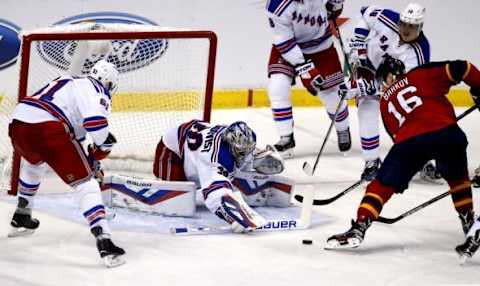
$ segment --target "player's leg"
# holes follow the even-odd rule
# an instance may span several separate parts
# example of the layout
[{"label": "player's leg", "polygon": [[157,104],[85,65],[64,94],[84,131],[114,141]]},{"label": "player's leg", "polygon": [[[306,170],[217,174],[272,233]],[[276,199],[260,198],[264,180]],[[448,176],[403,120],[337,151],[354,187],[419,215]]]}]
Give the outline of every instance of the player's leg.
[{"label": "player's leg", "polygon": [[41,178],[45,170],[40,155],[35,150],[38,129],[34,125],[14,120],[9,126],[9,133],[14,149],[22,158],[18,184],[18,203],[15,212],[11,221],[12,230],[9,234],[10,237],[32,234],[39,225],[39,220],[32,218],[32,211],[34,204],[34,199],[40,184]]},{"label": "player's leg", "polygon": [[76,190],[76,196],[80,206],[80,210],[89,225],[91,233],[94,235],[99,253],[104,260],[107,267],[112,267],[125,263],[117,256],[124,255],[124,250],[114,245],[111,240],[111,232],[106,219],[105,207],[103,203],[99,184],[95,179],[85,153],[81,145],[67,133],[61,124],[57,122],[59,124],[51,124],[47,130],[41,134],[42,139],[41,150],[40,152],[44,160],[56,173],[62,180]]},{"label": "player's leg", "polygon": [[381,166],[376,178],[369,184],[357,210],[357,216],[356,221],[352,220],[352,225],[350,229],[343,233],[331,236],[327,241],[327,249],[358,247],[363,241],[365,234],[371,223],[378,218],[384,206],[394,193],[401,193],[408,188],[408,184],[413,177],[432,156],[428,150],[429,143],[415,138],[394,145],[387,155],[384,162]]},{"label": "player's leg", "polygon": [[[338,56],[337,52],[333,44],[331,47],[318,53],[306,56],[314,62],[322,77],[324,79],[320,88],[320,97],[324,104],[329,117],[333,119],[340,99],[338,92],[338,86],[344,82],[344,76]],[[345,100],[341,105],[334,124],[337,132],[338,144],[339,150],[343,152],[348,151],[351,147],[351,137],[349,129],[348,109],[348,105]]]},{"label": "player's leg", "polygon": [[453,190],[451,195],[454,206],[459,216],[464,234],[466,235],[474,221],[474,216],[472,192],[469,182],[468,167],[468,163],[466,149],[468,144],[466,136],[463,132],[456,124],[443,130],[436,135],[438,138],[437,143],[432,147],[435,152],[435,157],[438,169],[442,176],[448,183],[451,190]]},{"label": "player's leg", "polygon": [[363,157],[365,161],[364,169],[361,175],[361,178],[367,181],[373,180],[378,172],[381,163],[379,153],[380,148],[379,147],[380,138],[379,133],[379,122],[380,114],[379,98],[369,97],[358,98],[358,107],[359,129]]},{"label": "player's leg", "polygon": [[274,146],[281,155],[285,158],[292,157],[295,145],[293,129],[294,125],[292,109],[291,92],[291,87],[293,79],[295,76],[294,68],[289,64],[283,60],[278,52],[275,48],[272,48],[269,62],[268,71],[269,80],[267,89],[273,116],[273,117],[280,139]]},{"label": "player's leg", "polygon": [[173,181],[187,181],[186,176],[184,172],[182,159],[174,152],[167,147],[161,139],[157,145],[155,155],[153,166],[153,172],[154,176],[162,180]]}]

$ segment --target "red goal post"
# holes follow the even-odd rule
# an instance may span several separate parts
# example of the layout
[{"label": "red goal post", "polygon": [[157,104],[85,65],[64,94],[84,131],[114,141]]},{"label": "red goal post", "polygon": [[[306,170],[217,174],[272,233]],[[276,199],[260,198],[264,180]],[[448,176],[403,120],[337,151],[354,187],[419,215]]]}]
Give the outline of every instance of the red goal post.
[{"label": "red goal post", "polygon": [[[184,121],[195,118],[210,121],[211,107],[213,91],[217,41],[215,33],[211,31],[199,31],[139,25],[114,24],[114,29],[110,30],[109,24],[102,25],[106,30],[96,28],[87,32],[49,30],[45,29],[37,32],[23,34],[22,41],[18,94],[17,101],[31,94],[48,82],[58,76],[65,73],[64,61],[46,58],[53,54],[70,53],[71,47],[76,45],[75,49],[79,49],[81,43],[106,43],[110,50],[103,57],[110,61],[117,58],[120,73],[119,90],[112,98],[113,112],[111,118],[112,130],[119,142],[126,141],[125,146],[119,145],[119,152],[112,151],[112,162],[116,159],[130,170],[135,170],[136,161],[152,166],[154,149],[163,131]],[[137,55],[148,50],[145,46],[151,43],[159,45],[160,41],[165,41],[163,54],[152,60],[143,58],[137,61],[131,61],[131,66],[120,61],[124,53]],[[9,194],[16,195],[21,160],[17,153],[13,151]],[[54,50],[41,56],[41,50],[58,44],[71,43],[60,52]],[[88,70],[87,59],[81,66],[81,76]],[[96,60],[102,59],[101,55],[92,54],[85,57],[97,57]],[[108,163],[108,168],[117,169],[116,163]],[[128,51],[121,50],[123,44],[129,47]],[[37,76],[46,78],[37,82]],[[148,130],[138,134],[134,133],[144,129]],[[90,23],[88,24],[98,28],[98,24]],[[95,59],[90,58],[90,67]],[[157,46],[153,51],[159,54]],[[73,65],[73,58],[69,64]],[[197,45],[202,47],[197,49]]]}]

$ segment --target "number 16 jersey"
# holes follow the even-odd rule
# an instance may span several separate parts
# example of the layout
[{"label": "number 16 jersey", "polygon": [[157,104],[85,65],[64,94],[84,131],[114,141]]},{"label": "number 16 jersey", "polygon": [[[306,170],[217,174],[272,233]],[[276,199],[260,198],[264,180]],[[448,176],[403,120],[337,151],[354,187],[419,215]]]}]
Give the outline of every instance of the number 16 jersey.
[{"label": "number 16 jersey", "polygon": [[447,61],[443,62],[434,62],[415,68],[399,79],[382,93],[380,104],[381,114],[385,128],[396,144],[405,140],[424,133],[435,131],[456,123],[456,118],[454,109],[446,96],[451,86],[455,85],[469,77],[472,70],[471,64],[465,61]]}]

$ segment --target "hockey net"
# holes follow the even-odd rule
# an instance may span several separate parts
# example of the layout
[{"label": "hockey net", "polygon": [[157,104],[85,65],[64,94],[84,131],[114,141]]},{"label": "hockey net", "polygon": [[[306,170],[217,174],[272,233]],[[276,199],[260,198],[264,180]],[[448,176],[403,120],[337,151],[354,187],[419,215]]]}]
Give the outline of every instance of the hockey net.
[{"label": "hockey net", "polygon": [[23,33],[21,55],[19,62],[19,80],[18,93],[5,95],[0,105],[1,130],[0,145],[1,183],[0,187],[12,194],[16,194],[16,181],[20,167],[20,159],[13,152],[7,133],[10,113],[19,99],[34,93],[50,81],[64,74],[85,76],[97,60],[104,59],[115,64],[120,73],[118,91],[112,96],[112,112],[109,118],[110,131],[116,136],[118,142],[108,159],[101,162],[105,170],[120,170],[144,173],[151,173],[156,146],[165,130],[178,124],[195,118],[209,121],[213,88],[216,47],[216,35],[209,31],[196,31],[135,24],[109,24],[85,23],[51,27]]}]

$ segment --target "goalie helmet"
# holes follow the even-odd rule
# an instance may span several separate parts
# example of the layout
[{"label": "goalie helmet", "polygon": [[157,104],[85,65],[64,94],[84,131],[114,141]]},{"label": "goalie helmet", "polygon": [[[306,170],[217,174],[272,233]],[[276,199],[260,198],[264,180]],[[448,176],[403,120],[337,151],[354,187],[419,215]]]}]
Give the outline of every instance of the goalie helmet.
[{"label": "goalie helmet", "polygon": [[229,144],[230,150],[232,154],[235,158],[238,165],[243,161],[245,157],[253,152],[255,148],[256,144],[256,136],[254,132],[244,121],[238,121],[233,123],[227,127],[223,134],[223,140]]},{"label": "goalie helmet", "polygon": [[89,76],[101,82],[104,87],[107,88],[110,93],[111,94],[115,93],[118,85],[118,78],[119,74],[114,64],[108,62],[104,60],[100,60],[94,65],[90,71]]},{"label": "goalie helmet", "polygon": [[404,63],[400,60],[394,58],[387,54],[384,60],[377,69],[376,74],[377,79],[382,82],[385,87],[387,87],[396,80],[397,76],[405,74],[405,67]]},{"label": "goalie helmet", "polygon": [[408,42],[416,40],[420,34],[421,30],[422,30],[426,11],[425,7],[421,6],[420,4],[414,3],[409,3],[400,15],[399,30],[401,37],[403,41]]}]

